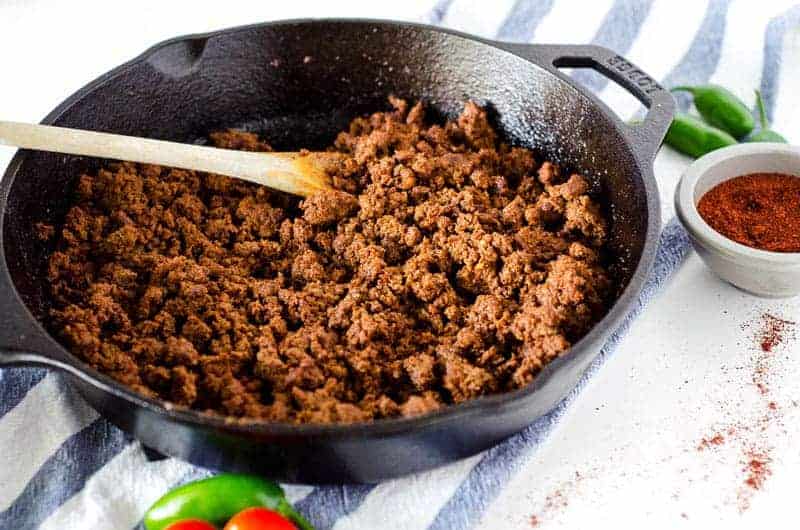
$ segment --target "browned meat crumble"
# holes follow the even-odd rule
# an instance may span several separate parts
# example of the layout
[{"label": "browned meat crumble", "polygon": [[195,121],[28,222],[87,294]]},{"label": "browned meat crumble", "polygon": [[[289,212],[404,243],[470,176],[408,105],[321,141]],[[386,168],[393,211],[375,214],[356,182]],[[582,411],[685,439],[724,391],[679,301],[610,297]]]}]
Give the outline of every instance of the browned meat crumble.
[{"label": "browned meat crumble", "polygon": [[[605,311],[612,285],[598,255],[606,237],[606,222],[583,176],[562,174],[555,164],[537,161],[531,151],[502,144],[482,108],[468,102],[459,118],[442,126],[426,124],[424,106],[391,97],[394,110],[356,119],[333,143],[337,161],[331,169],[336,190],[301,200],[226,177],[131,163],[110,164],[93,175],[79,176],[76,197],[49,263],[49,278],[58,309],[53,311],[54,325],[68,348],[91,365],[141,393],[200,411],[289,422],[350,422],[421,414],[449,404],[521,387],[588,330]],[[232,131],[211,134],[212,143],[225,148],[266,151],[271,147],[252,133]]]}]

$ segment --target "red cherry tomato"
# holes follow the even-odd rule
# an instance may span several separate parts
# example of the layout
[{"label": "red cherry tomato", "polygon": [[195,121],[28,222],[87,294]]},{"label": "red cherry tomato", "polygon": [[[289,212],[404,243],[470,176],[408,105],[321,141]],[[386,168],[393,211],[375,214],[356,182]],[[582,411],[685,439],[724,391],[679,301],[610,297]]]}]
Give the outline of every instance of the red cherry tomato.
[{"label": "red cherry tomato", "polygon": [[268,509],[259,507],[244,509],[228,521],[223,530],[297,530],[295,525],[278,513]]},{"label": "red cherry tomato", "polygon": [[205,521],[197,519],[188,519],[169,524],[164,530],[217,530],[215,526]]}]

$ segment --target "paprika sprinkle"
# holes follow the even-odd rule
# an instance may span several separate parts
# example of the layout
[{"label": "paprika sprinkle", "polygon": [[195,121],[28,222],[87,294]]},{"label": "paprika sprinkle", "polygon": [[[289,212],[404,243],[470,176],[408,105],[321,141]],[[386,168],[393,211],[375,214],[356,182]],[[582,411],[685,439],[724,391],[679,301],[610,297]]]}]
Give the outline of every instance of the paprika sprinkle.
[{"label": "paprika sprinkle", "polygon": [[733,178],[717,185],[700,198],[697,208],[700,216],[715,230],[726,237],[741,244],[763,250],[778,252],[800,252],[800,177],[775,173],[756,173]]}]

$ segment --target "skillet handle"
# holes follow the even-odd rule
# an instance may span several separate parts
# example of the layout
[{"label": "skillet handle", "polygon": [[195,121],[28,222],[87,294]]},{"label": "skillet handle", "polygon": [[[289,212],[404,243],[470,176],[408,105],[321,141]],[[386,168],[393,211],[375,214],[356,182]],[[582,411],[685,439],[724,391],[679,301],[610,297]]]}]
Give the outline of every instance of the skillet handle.
[{"label": "skillet handle", "polygon": [[[51,354],[57,351],[58,346],[41,328],[20,298],[6,268],[0,271],[0,328],[0,367],[9,366],[40,366],[57,368],[63,370],[72,371],[67,364]],[[0,259],[4,257],[0,250]]]},{"label": "skillet handle", "polygon": [[[534,61],[566,81],[575,84],[574,80],[560,72],[558,68],[590,68],[602,74],[625,89],[638,99],[648,110],[643,122],[637,125],[630,125],[618,119],[618,125],[634,146],[636,154],[649,164],[653,160],[671,123],[675,110],[675,102],[669,91],[661,87],[659,83],[629,61],[610,49],[594,45],[550,45],[507,43],[497,43],[503,48],[511,52]],[[599,102],[594,95],[586,94],[594,99]]]},{"label": "skillet handle", "polygon": [[75,373],[74,368],[70,365],[47,357],[43,355],[31,352],[25,352],[21,351],[0,349],[0,368],[10,367],[51,368],[58,369],[66,372]]},{"label": "skillet handle", "polygon": [[97,386],[97,383],[86,373],[79,368],[67,362],[40,354],[27,351],[7,350],[0,346],[0,369],[13,367],[54,369],[71,375],[93,386]]},{"label": "skillet handle", "polygon": [[93,386],[97,386],[97,382],[74,361],[62,353],[62,348],[41,326],[20,297],[9,274],[6,257],[0,245],[0,308],[0,368],[9,367],[34,367],[54,369],[71,375]]}]

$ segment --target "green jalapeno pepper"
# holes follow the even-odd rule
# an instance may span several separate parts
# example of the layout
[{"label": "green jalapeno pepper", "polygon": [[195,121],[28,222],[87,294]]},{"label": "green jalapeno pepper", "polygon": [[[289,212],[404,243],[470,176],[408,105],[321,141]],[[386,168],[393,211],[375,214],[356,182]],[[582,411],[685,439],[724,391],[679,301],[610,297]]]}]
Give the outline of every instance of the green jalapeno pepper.
[{"label": "green jalapeno pepper", "polygon": [[699,119],[687,114],[677,114],[673,120],[666,134],[665,142],[677,150],[692,157],[697,158],[716,149],[736,144],[736,139],[726,132],[707,124]]},{"label": "green jalapeno pepper", "polygon": [[255,507],[264,507],[275,511],[288,518],[301,530],[313,530],[311,524],[300,515],[287,500],[281,487],[275,483],[251,476],[235,474],[222,474],[210,478],[188,483],[169,492],[156,501],[145,514],[144,525],[147,530],[164,530],[169,524],[186,519],[201,519],[221,527],[229,519],[246,508]]},{"label": "green jalapeno pepper", "polygon": [[762,96],[759,90],[755,90],[757,107],[759,112],[760,124],[760,130],[750,136],[745,140],[748,142],[767,142],[788,143],[784,137],[775,131],[771,130],[767,119],[765,107]]},{"label": "green jalapeno pepper", "polygon": [[707,123],[729,133],[736,138],[742,138],[754,130],[755,124],[751,111],[740,99],[727,89],[716,85],[701,85],[699,86],[678,86],[671,89],[673,91],[685,91],[692,94],[696,109]]}]

